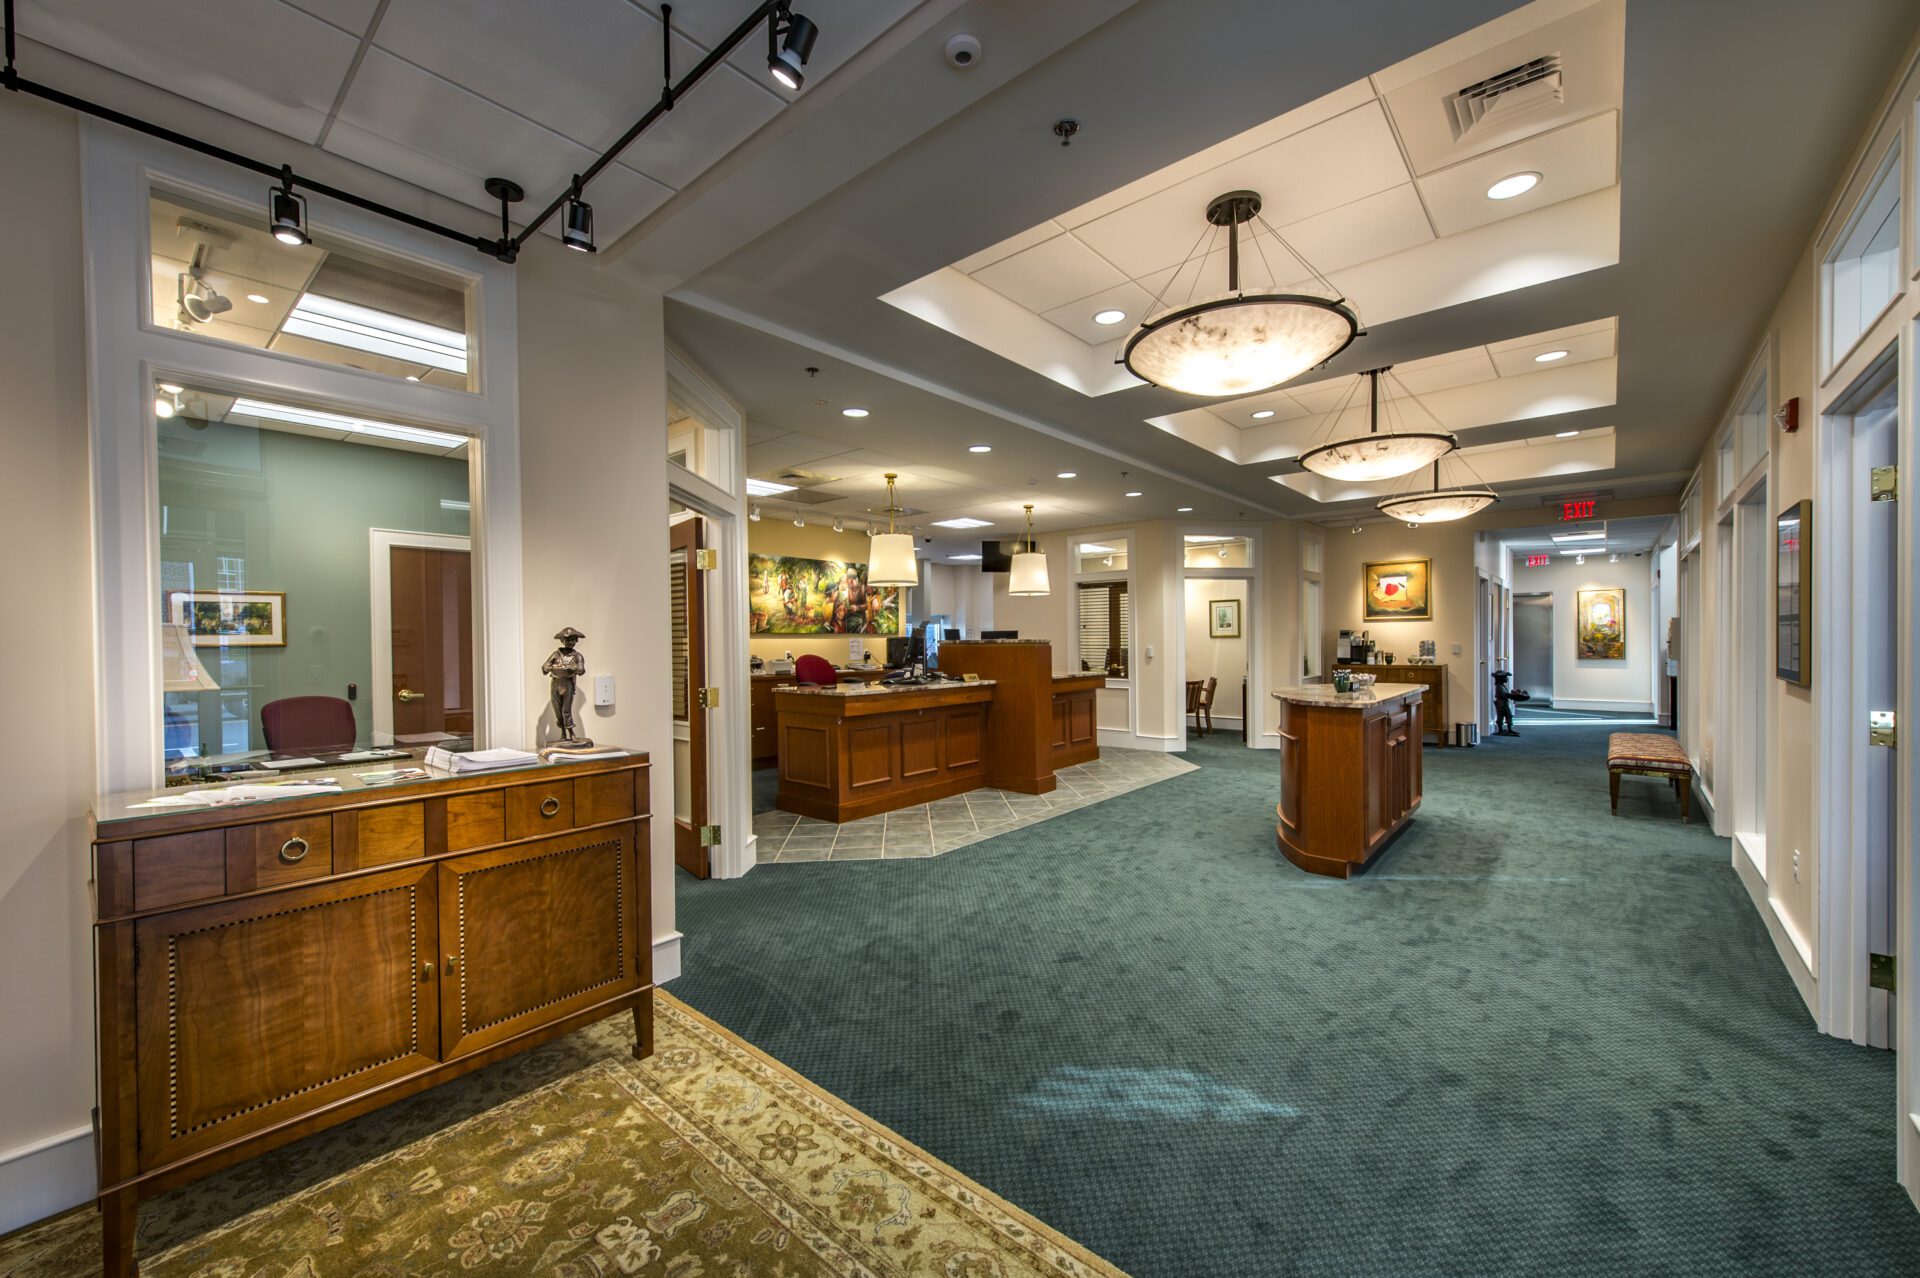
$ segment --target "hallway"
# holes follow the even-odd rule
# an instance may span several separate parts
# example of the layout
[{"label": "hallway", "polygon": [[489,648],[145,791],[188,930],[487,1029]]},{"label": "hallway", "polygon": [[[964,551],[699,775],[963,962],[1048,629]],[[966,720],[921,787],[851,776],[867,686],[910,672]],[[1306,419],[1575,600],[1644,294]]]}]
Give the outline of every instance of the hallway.
[{"label": "hallway", "polygon": [[1427,801],[1408,830],[1365,877],[1343,883],[1297,872],[1273,848],[1278,758],[1218,737],[1188,751],[1198,770],[932,860],[762,866],[741,882],[677,880],[686,969],[673,992],[847,1101],[1137,1275],[1260,1273],[1890,1273],[1920,1250],[1920,1225],[1897,1186],[1886,1129],[1894,1104],[1894,1058],[1817,1035],[1728,864],[1728,845],[1698,820],[1683,827],[1664,784],[1628,782],[1617,819],[1608,817],[1603,726],[1527,731],[1520,737],[1425,753]]}]

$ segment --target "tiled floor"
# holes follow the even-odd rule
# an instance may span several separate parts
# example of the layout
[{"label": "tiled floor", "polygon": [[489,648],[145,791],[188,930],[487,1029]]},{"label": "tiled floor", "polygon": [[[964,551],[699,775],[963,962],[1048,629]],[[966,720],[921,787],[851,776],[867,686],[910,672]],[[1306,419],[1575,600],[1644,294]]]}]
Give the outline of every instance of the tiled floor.
[{"label": "tiled floor", "polygon": [[986,789],[840,825],[779,811],[756,813],[754,820],[759,862],[839,861],[928,857],[945,852],[1194,770],[1196,766],[1172,754],[1104,748],[1098,760],[1057,772],[1058,788],[1048,795],[1036,796]]}]

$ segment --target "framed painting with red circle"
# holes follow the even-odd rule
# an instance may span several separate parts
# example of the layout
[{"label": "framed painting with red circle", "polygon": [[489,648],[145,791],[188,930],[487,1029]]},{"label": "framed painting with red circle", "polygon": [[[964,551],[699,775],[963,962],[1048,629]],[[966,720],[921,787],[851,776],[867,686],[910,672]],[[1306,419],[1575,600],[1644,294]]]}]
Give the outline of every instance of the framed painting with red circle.
[{"label": "framed painting with red circle", "polygon": [[1396,561],[1368,562],[1363,565],[1364,619],[1369,622],[1395,620],[1430,620],[1432,616],[1431,559],[1413,559]]}]

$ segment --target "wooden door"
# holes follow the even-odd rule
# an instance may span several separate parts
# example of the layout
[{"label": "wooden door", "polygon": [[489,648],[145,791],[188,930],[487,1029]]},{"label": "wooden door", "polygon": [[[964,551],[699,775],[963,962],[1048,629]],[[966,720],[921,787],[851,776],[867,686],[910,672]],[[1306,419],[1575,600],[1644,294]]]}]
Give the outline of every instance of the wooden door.
[{"label": "wooden door", "polygon": [[470,736],[474,730],[473,653],[470,553],[462,550],[397,545],[389,547],[392,687],[377,694],[391,697],[394,736],[401,740],[435,735]]},{"label": "wooden door", "polygon": [[431,866],[414,867],[152,916],[136,924],[135,955],[139,1067],[140,1167],[143,1171],[197,1153],[432,1065],[439,1056],[435,880]]},{"label": "wooden door", "polygon": [[701,835],[708,824],[707,709],[701,705],[701,694],[707,683],[704,624],[704,577],[697,563],[703,544],[704,521],[696,515],[672,526],[670,544],[673,683],[672,700],[675,747],[675,859],[682,868],[702,879],[710,876],[709,853]]},{"label": "wooden door", "polygon": [[642,987],[650,978],[651,935],[646,884],[636,850],[635,824],[560,835],[526,844],[454,858],[439,863],[442,1057],[449,1060]]}]

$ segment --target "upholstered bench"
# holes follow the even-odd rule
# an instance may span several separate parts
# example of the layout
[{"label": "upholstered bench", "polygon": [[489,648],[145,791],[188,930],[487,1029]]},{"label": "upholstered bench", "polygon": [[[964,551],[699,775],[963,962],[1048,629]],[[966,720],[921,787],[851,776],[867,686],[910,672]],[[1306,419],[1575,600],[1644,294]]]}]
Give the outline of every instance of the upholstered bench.
[{"label": "upholstered bench", "polygon": [[1692,770],[1688,757],[1675,738],[1661,734],[1621,732],[1610,734],[1608,748],[1609,785],[1612,811],[1617,814],[1621,777],[1625,774],[1665,777],[1673,787],[1678,798],[1683,824],[1689,820]]}]

